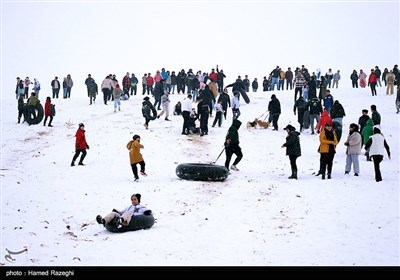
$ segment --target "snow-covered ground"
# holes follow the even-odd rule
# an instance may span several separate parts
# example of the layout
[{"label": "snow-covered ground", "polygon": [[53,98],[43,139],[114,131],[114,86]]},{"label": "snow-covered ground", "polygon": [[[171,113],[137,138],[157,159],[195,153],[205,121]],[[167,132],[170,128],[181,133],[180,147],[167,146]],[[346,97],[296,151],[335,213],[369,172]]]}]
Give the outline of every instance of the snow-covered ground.
[{"label": "snow-covered ground", "polygon": [[[246,122],[261,116],[266,110],[272,92],[249,93],[251,104],[241,103],[240,143],[244,156],[238,167],[224,182],[197,182],[182,180],[175,175],[175,167],[181,163],[209,163],[215,160],[223,148],[224,139],[232,119],[231,111],[221,127],[210,128],[207,136],[181,135],[183,120],[181,116],[170,116],[171,122],[160,119],[150,122],[150,130],[144,130],[141,112],[142,94],[122,103],[121,111],[113,114],[113,105],[104,105],[99,97],[96,104],[90,106],[84,91],[75,91],[70,99],[54,99],[57,110],[52,126],[17,124],[17,102],[10,97],[2,99],[1,142],[1,228],[2,239],[1,263],[6,266],[287,266],[399,266],[399,117],[395,109],[395,95],[386,96],[383,88],[378,87],[378,96],[372,97],[369,89],[350,89],[344,84],[338,89],[331,89],[331,93],[345,108],[342,140],[337,147],[331,180],[324,180],[311,174],[319,168],[318,135],[311,135],[309,129],[301,133],[302,156],[298,160],[298,180],[289,180],[290,170],[289,160],[281,146],[285,142],[286,133],[283,129],[288,123],[298,128],[297,117],[293,113],[293,91],[273,91],[281,102],[282,114],[279,120],[279,130],[246,128]],[[382,117],[382,131],[392,151],[391,161],[386,155],[381,165],[383,182],[375,183],[373,164],[360,155],[361,176],[344,175],[345,157],[344,141],[347,137],[349,124],[357,121],[363,108],[369,109],[372,104],[376,105]],[[142,193],[142,204],[153,210],[156,222],[151,229],[117,234],[109,232],[95,221],[96,214],[106,215],[111,209],[129,206],[132,193]],[[140,134],[148,177],[141,177],[139,182],[134,182],[126,146],[134,134]],[[90,145],[84,166],[69,167],[74,151],[75,133],[81,121],[85,124],[87,141]],[[14,262],[3,259],[7,249],[15,252],[28,248],[26,253],[13,256]],[[171,95],[171,109],[184,95]],[[47,88],[40,93],[42,104],[50,94]],[[224,165],[224,153],[215,164]]]}]

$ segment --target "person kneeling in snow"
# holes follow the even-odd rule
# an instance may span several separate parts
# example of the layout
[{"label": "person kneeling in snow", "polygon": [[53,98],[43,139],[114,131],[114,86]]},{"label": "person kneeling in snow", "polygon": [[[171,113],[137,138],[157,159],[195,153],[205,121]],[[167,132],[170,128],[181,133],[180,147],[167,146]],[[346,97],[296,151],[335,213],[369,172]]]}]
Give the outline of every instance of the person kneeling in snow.
[{"label": "person kneeling in snow", "polygon": [[148,209],[144,206],[140,205],[141,195],[138,193],[131,196],[131,200],[132,204],[121,211],[114,209],[113,208],[112,212],[103,218],[100,214],[96,217],[96,221],[100,224],[106,225],[107,224],[116,224],[120,227],[121,226],[128,226],[132,217],[132,216],[147,215],[151,214],[151,210]]}]

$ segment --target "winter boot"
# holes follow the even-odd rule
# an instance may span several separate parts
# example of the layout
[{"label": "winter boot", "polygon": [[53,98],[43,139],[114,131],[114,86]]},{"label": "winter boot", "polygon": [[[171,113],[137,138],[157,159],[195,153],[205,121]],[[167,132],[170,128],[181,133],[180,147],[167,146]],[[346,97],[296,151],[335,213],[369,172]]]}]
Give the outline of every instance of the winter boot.
[{"label": "winter boot", "polygon": [[296,179],[297,181],[297,172],[295,171],[293,171],[291,176],[287,178],[290,179]]}]

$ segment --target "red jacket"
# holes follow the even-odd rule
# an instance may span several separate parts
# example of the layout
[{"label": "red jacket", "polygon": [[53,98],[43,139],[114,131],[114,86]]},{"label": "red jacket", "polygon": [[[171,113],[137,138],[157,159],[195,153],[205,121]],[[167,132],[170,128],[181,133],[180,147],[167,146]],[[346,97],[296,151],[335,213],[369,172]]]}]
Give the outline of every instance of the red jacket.
[{"label": "red jacket", "polygon": [[217,82],[218,81],[218,77],[217,73],[213,72],[212,71],[209,75],[209,78],[212,79],[213,82]]},{"label": "red jacket", "polygon": [[80,150],[87,149],[87,144],[85,136],[85,130],[79,128],[76,133],[75,138],[76,136],[76,141],[75,146],[76,150]]},{"label": "red jacket", "polygon": [[45,116],[52,116],[50,107],[51,103],[51,102],[50,100],[46,100],[45,105],[45,112],[44,110]]},{"label": "red jacket", "polygon": [[371,73],[368,80],[368,84],[377,83],[377,78],[375,73]]}]

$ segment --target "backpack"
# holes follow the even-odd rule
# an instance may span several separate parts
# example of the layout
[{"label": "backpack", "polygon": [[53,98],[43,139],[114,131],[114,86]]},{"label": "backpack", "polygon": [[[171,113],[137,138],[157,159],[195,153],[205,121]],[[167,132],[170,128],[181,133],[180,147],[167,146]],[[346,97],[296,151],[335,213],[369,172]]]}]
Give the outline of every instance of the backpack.
[{"label": "backpack", "polygon": [[55,104],[49,104],[51,105],[50,108],[51,115],[54,116],[56,115]]}]

